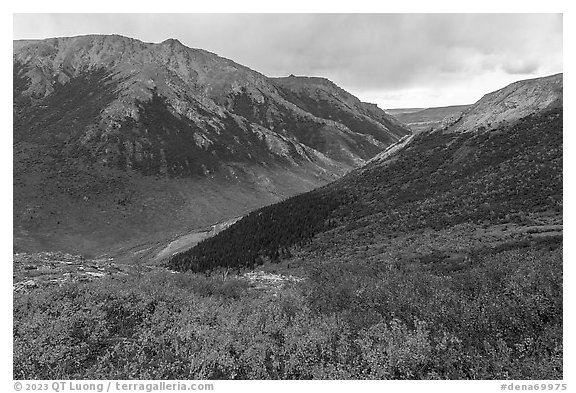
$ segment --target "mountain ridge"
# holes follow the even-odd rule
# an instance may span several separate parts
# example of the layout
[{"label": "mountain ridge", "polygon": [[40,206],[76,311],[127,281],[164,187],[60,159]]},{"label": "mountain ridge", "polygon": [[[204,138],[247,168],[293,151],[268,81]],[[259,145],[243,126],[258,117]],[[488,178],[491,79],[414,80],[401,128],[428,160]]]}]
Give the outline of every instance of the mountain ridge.
[{"label": "mountain ridge", "polygon": [[[445,117],[432,128],[419,131],[430,133],[434,132],[449,133],[474,132],[484,132],[499,127],[507,127],[527,116],[544,112],[548,110],[563,106],[562,86],[563,82],[563,73],[517,81],[495,91],[486,94],[474,104],[463,106],[463,110]],[[403,138],[372,158],[369,163],[384,162],[412,141],[414,134]],[[513,103],[504,101],[511,98]],[[531,99],[527,91],[532,93]],[[461,108],[456,106],[446,108]]]},{"label": "mountain ridge", "polygon": [[449,117],[443,121],[443,126],[452,132],[463,131],[471,131],[480,127],[489,129],[501,124],[514,122],[530,114],[540,112],[554,106],[562,106],[563,88],[563,73],[559,73],[548,76],[517,81],[503,88],[487,94],[457,116]]},{"label": "mountain ridge", "polygon": [[[409,131],[396,123],[391,134],[385,124],[371,128],[371,135],[362,128],[351,129],[338,121],[320,117],[283,98],[269,78],[244,66],[205,50],[189,48],[172,38],[156,44],[119,36],[88,35],[37,40],[15,41],[13,52],[14,90],[14,201],[15,247],[25,250],[42,250],[49,244],[69,252],[98,252],[119,246],[115,238],[129,248],[149,236],[155,239],[157,234],[167,238],[245,213],[250,210],[327,183],[365,161]],[[145,223],[137,218],[154,206]],[[366,114],[347,111],[348,116],[365,119]],[[377,110],[370,124],[379,121]],[[208,203],[214,203],[215,207],[203,208]]]}]

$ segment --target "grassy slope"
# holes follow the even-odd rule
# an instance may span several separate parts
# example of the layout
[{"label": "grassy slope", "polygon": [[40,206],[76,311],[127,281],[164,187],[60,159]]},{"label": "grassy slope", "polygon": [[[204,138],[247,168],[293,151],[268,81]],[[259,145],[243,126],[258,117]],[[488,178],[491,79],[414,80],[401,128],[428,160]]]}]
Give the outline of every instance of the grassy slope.
[{"label": "grassy slope", "polygon": [[259,169],[250,174],[240,174],[237,179],[174,179],[142,176],[138,174],[106,169],[85,171],[74,171],[67,177],[45,178],[46,173],[38,173],[38,167],[31,168],[15,180],[19,182],[14,189],[15,249],[38,250],[59,250],[94,255],[132,247],[142,243],[142,239],[151,244],[168,239],[179,233],[206,226],[301,192],[307,191],[325,181],[320,175],[316,178],[303,172],[297,173],[281,169],[273,170]]}]

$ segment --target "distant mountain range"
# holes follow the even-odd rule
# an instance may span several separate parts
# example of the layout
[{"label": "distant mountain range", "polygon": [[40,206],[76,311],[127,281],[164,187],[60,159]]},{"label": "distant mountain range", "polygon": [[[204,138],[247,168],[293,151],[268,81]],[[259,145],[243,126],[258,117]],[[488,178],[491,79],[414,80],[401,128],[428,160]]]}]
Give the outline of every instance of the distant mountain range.
[{"label": "distant mountain range", "polygon": [[410,133],[404,125],[373,104],[364,103],[326,79],[301,77],[269,78],[244,66],[201,49],[191,49],[172,39],[154,45],[118,35],[91,36],[14,41],[13,61],[14,113],[14,243],[15,249],[31,251],[51,249],[92,253],[129,248],[144,242],[166,239],[174,235],[246,213],[251,210],[327,183],[364,163],[381,151]]},{"label": "distant mountain range", "polygon": [[470,106],[468,105],[456,105],[454,106],[423,108],[389,109],[386,110],[386,112],[405,124],[414,132],[428,131],[442,125],[443,120],[448,117],[451,118],[460,114]]},{"label": "distant mountain range", "polygon": [[[416,245],[425,249],[431,247],[414,239],[431,237],[430,242],[438,249],[442,243],[434,237],[447,237],[446,252],[469,252],[471,247],[484,247],[492,241],[506,238],[499,227],[511,228],[516,237],[561,227],[563,199],[562,171],[563,121],[562,74],[518,82],[485,96],[441,128],[408,136],[375,157],[369,163],[326,186],[251,213],[215,236],[199,243],[196,247],[172,257],[168,266],[181,270],[206,271],[219,266],[234,267],[252,267],[266,262],[292,258],[295,252],[302,263],[316,260],[364,261],[366,251],[370,249],[377,260],[390,242],[396,242],[392,251],[398,255],[414,253]],[[487,238],[483,232],[501,234]]]}]

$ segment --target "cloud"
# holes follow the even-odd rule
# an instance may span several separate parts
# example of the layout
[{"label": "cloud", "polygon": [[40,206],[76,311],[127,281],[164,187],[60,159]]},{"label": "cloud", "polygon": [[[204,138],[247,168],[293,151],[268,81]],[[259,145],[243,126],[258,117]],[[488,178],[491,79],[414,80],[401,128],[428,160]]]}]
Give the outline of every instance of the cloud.
[{"label": "cloud", "polygon": [[503,64],[502,69],[507,73],[513,75],[522,74],[520,75],[534,74],[538,70],[539,66],[536,62],[532,60],[526,61],[511,61]]},{"label": "cloud", "polygon": [[354,87],[394,88],[420,85],[439,78],[443,84],[453,74],[481,72],[488,58],[511,66],[513,60],[533,63],[538,68],[539,59],[552,58],[561,67],[562,35],[557,29],[558,19],[553,15],[421,15],[356,14],[352,15],[291,15],[269,19],[264,17],[246,18],[251,27],[237,37],[233,47],[223,49],[250,64],[258,65],[265,74],[284,75],[289,73],[310,74],[327,73]]}]

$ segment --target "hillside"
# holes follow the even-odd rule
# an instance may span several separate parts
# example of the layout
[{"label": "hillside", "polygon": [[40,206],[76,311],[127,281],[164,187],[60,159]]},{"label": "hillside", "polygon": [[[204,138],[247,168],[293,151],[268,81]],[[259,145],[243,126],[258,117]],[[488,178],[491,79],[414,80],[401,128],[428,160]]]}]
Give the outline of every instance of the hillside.
[{"label": "hillside", "polygon": [[[248,68],[204,50],[188,48],[172,38],[156,45],[120,36],[94,36],[15,41],[13,54],[14,86],[14,244],[16,250],[30,251],[50,249],[92,254],[130,248],[143,243],[160,241],[246,213],[251,210],[328,183],[364,162],[409,132],[377,108],[369,110],[348,109],[345,122],[285,99],[272,80]],[[326,106],[326,112],[342,113],[339,97]]]},{"label": "hillside", "polygon": [[[224,269],[239,272],[261,269],[269,273],[301,276],[304,281],[293,290],[282,295],[301,294],[298,316],[306,315],[308,309],[315,317],[332,318],[314,333],[321,337],[333,337],[331,344],[316,344],[320,351],[309,355],[325,361],[325,366],[296,374],[314,378],[447,379],[558,379],[563,377],[563,299],[562,295],[563,205],[563,113],[561,101],[534,111],[532,103],[547,100],[531,97],[519,103],[513,113],[495,127],[456,131],[452,127],[471,123],[476,111],[468,110],[454,126],[409,136],[365,165],[329,185],[253,212],[221,233],[170,259],[168,268],[211,275]],[[485,119],[499,116],[501,106],[485,107]],[[286,322],[285,339],[292,341],[291,329],[299,329],[298,322]],[[516,97],[528,87],[522,82],[507,90]],[[545,92],[549,81],[557,80],[545,78],[537,82]],[[306,335],[306,347],[318,342]],[[527,111],[531,114],[518,119],[515,115]],[[283,302],[299,307],[282,296]]]},{"label": "hillside", "polygon": [[218,266],[250,267],[291,255],[292,246],[309,244],[325,247],[331,245],[345,250],[349,240],[360,236],[391,236],[426,229],[443,230],[459,224],[496,225],[507,223],[531,224],[532,215],[549,214],[560,217],[562,212],[562,109],[556,109],[527,117],[518,122],[490,132],[448,133],[441,131],[417,135],[399,151],[384,160],[372,162],[327,186],[251,213],[225,231],[172,258],[169,265],[176,269],[201,271]]},{"label": "hillside", "polygon": [[[295,245],[310,242],[319,234],[329,231],[331,236],[347,236],[362,227],[366,231],[391,234],[428,228],[441,229],[467,222],[497,224],[524,219],[532,213],[550,211],[561,216],[562,208],[562,108],[546,106],[538,113],[507,123],[492,131],[454,132],[454,127],[468,123],[468,118],[464,116],[448,129],[419,134],[413,137],[393,154],[371,162],[330,185],[272,206],[253,212],[222,233],[173,258],[170,263],[172,268],[202,270],[221,265],[230,266],[252,266],[290,254],[290,248]],[[524,91],[527,87],[522,82],[503,89]],[[474,117],[474,108],[484,103],[484,98],[464,113]],[[549,81],[555,86],[557,78],[543,78],[542,85]],[[531,108],[533,99],[525,104]],[[528,110],[519,107],[516,112]]]}]

